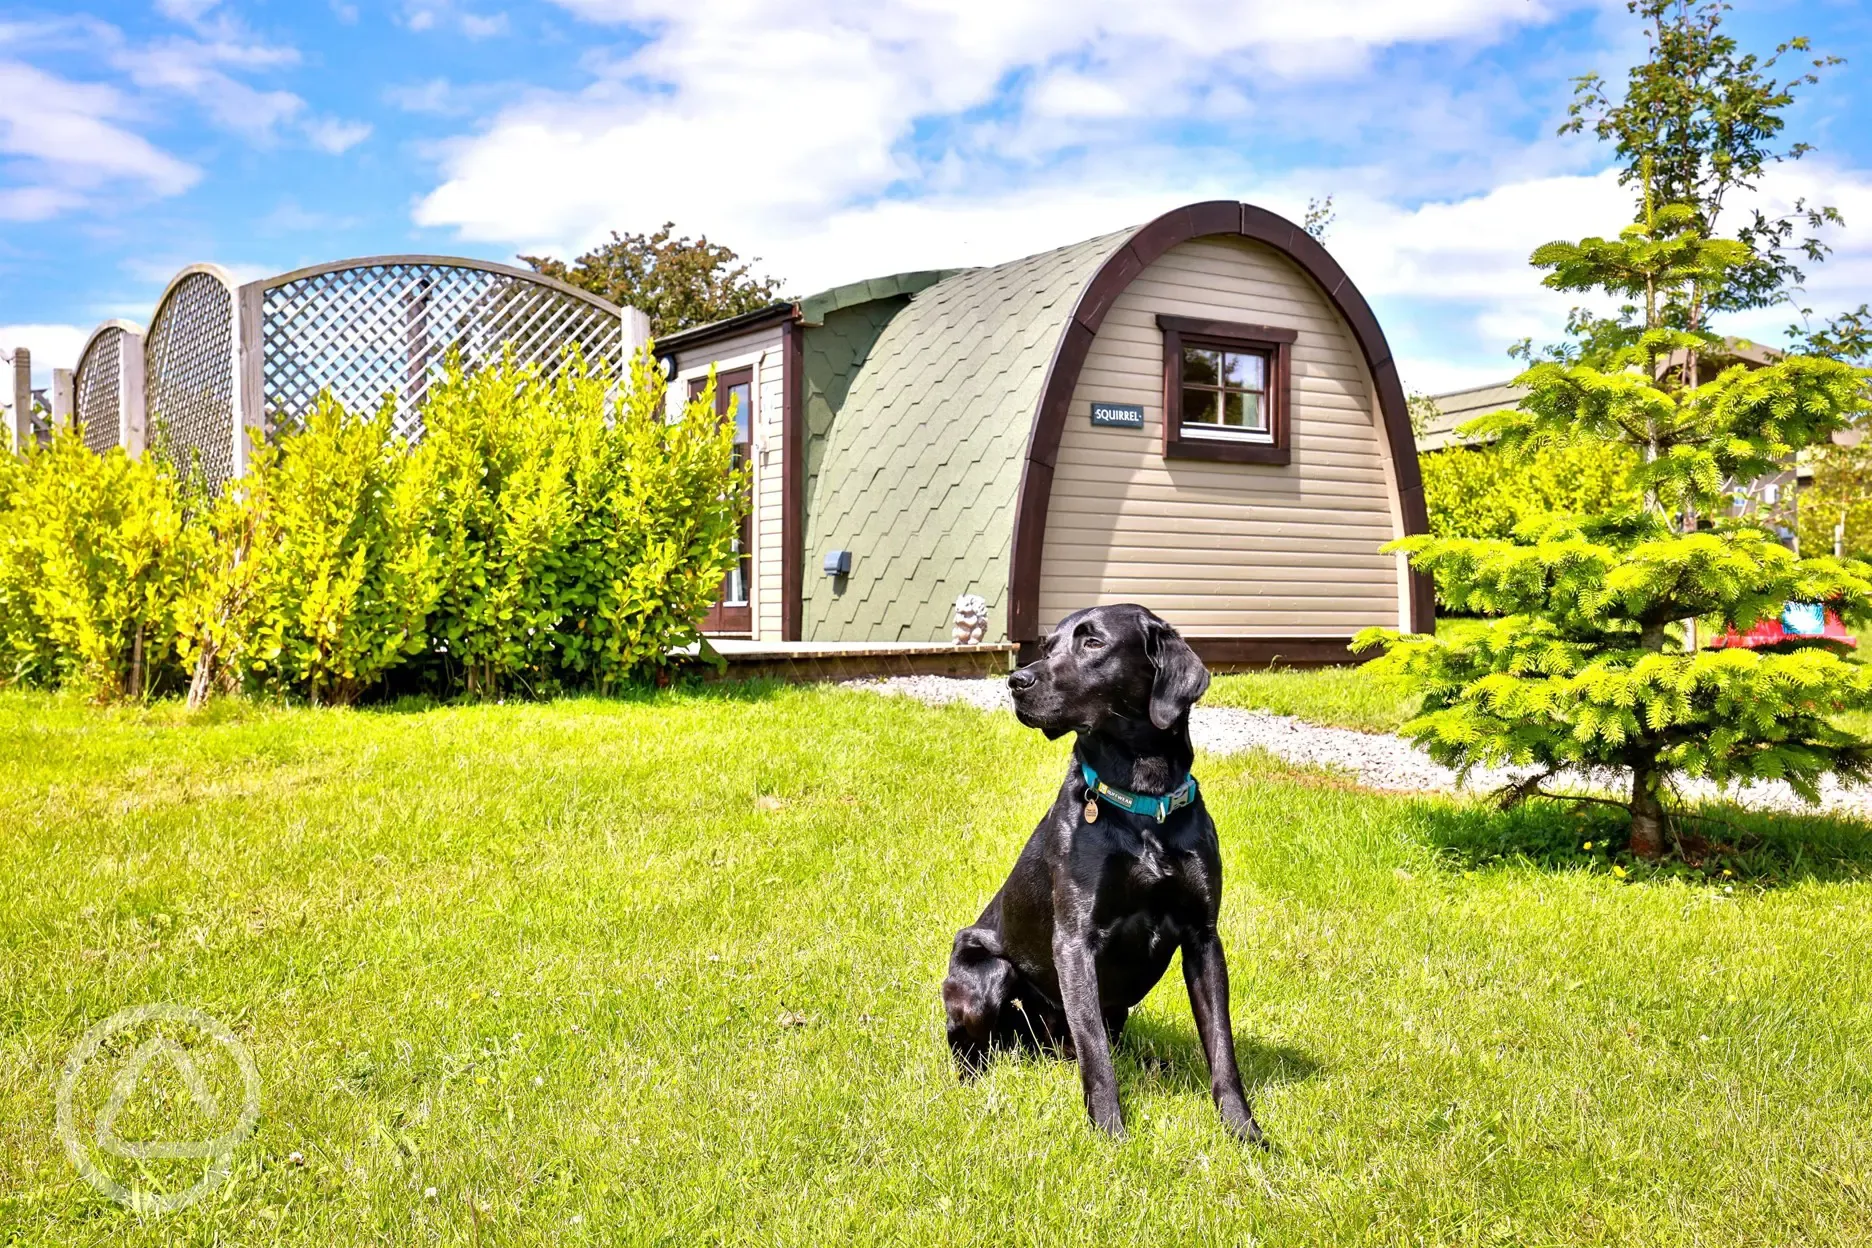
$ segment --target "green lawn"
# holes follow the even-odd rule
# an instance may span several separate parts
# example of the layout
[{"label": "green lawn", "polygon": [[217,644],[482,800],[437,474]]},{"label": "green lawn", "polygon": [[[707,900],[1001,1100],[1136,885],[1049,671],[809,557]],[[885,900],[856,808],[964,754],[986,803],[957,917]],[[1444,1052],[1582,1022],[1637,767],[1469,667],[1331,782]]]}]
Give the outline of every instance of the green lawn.
[{"label": "green lawn", "polygon": [[1348,666],[1313,669],[1279,669],[1215,676],[1202,704],[1265,711],[1307,719],[1311,722],[1371,732],[1393,732],[1414,715],[1421,698],[1375,676],[1368,666]]},{"label": "green lawn", "polygon": [[[1113,1145],[1086,1125],[1074,1070],[1054,1060],[1006,1060],[970,1087],[952,1077],[935,1000],[951,936],[995,888],[1061,775],[1065,749],[1001,717],[842,690],[750,688],[606,701],[345,713],[227,706],[193,722],[176,709],[107,712],[17,694],[0,702],[0,1244],[911,1243],[959,1244],[1847,1244],[1872,1242],[1872,831],[1823,821],[1762,822],[1733,879],[1654,875],[1579,847],[1604,826],[1540,811],[1509,817],[1430,800],[1373,795],[1257,757],[1201,760],[1200,775],[1223,836],[1236,1033],[1271,1153],[1244,1151],[1218,1126],[1178,974],[1142,1007],[1118,1061],[1130,1141]],[[198,1207],[142,1222],[78,1180],[53,1136],[55,1087],[65,1054],[88,1027],[121,1008],[158,1000],[199,1007],[229,1023],[255,1056],[264,1087],[261,1123],[226,1185]]]}]

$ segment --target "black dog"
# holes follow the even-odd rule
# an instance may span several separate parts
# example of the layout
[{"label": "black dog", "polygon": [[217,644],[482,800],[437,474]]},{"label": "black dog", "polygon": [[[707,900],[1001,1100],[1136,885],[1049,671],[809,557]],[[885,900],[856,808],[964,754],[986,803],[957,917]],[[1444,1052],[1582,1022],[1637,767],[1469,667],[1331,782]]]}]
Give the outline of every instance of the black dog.
[{"label": "black dog", "polygon": [[1225,1123],[1247,1141],[1262,1139],[1242,1087],[1231,1034],[1227,970],[1216,928],[1222,883],[1216,830],[1190,778],[1189,708],[1206,690],[1210,677],[1197,655],[1166,622],[1141,606],[1123,605],[1087,609],[1066,617],[1042,644],[1041,657],[1009,676],[1018,719],[1054,739],[1069,731],[1077,733],[1071,767],[1057,798],[1023,849],[1009,877],[974,924],[958,932],[942,991],[950,1045],[964,1077],[979,1071],[993,1049],[1027,1045],[1077,1057],[1089,1116],[1114,1136],[1124,1134],[1110,1049],[1122,1032],[1129,1011],[1155,986],[1179,948],[1193,1012],[1211,1074],[1212,1092]]}]

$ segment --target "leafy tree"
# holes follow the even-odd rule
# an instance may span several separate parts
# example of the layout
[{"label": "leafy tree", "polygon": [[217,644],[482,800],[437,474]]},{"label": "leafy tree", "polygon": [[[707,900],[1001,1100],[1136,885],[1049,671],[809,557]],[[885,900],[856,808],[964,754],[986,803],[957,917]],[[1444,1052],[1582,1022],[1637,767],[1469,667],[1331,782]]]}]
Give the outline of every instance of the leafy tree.
[{"label": "leafy tree", "polygon": [[[1393,544],[1436,578],[1444,602],[1491,618],[1486,627],[1455,639],[1367,629],[1359,643],[1387,647],[1382,663],[1424,692],[1424,711],[1405,728],[1440,760],[1465,770],[1483,762],[1528,765],[1537,773],[1508,798],[1542,793],[1541,782],[1566,769],[1628,772],[1632,851],[1651,858],[1665,851],[1667,795],[1680,776],[1728,782],[1781,778],[1812,801],[1822,773],[1872,777],[1872,747],[1835,725],[1840,712],[1872,705],[1872,670],[1822,647],[1783,653],[1686,649],[1682,620],[1746,629],[1790,600],[1825,603],[1858,617],[1872,613],[1872,565],[1794,555],[1758,519],[1725,515],[1735,482],[1752,481],[1846,426],[1863,400],[1866,374],[1841,360],[1791,354],[1755,370],[1736,364],[1706,376],[1705,358],[1724,344],[1708,325],[1711,313],[1772,302],[1795,270],[1784,252],[1788,234],[1756,218],[1729,238],[1715,232],[1725,195],[1751,185],[1767,162],[1806,150],[1770,148],[1791,95],[1719,31],[1723,6],[1649,2],[1630,6],[1653,24],[1652,58],[1632,71],[1624,100],[1609,105],[1595,79],[1585,80],[1573,120],[1596,115],[1598,134],[1614,141],[1642,198],[1638,220],[1615,237],[1545,244],[1531,257],[1550,289],[1597,292],[1628,301],[1614,318],[1575,314],[1571,342],[1544,352],[1516,381],[1527,392],[1520,408],[1471,421],[1464,433],[1496,436],[1509,455],[1583,447],[1624,448],[1631,455],[1630,484],[1643,506],[1588,517],[1561,515],[1524,519],[1509,540],[1418,536]],[[1687,532],[1676,521],[1683,514],[1705,518]]]},{"label": "leafy tree", "polygon": [[1337,219],[1334,209],[1334,197],[1330,193],[1323,198],[1309,198],[1303,224],[1303,231],[1317,241],[1323,242],[1328,231]]},{"label": "leafy tree", "polygon": [[1640,502],[1628,481],[1638,454],[1626,448],[1586,444],[1541,450],[1531,455],[1507,452],[1496,446],[1455,447],[1422,455],[1420,461],[1431,534],[1442,537],[1509,538],[1522,522],[1549,513],[1592,515],[1631,509]]},{"label": "leafy tree", "polygon": [[[1812,482],[1801,490],[1798,521],[1802,549],[1815,552],[1834,549],[1837,540],[1843,551],[1862,556],[1872,554],[1872,438],[1867,438],[1866,419],[1862,414],[1857,426],[1811,452]],[[1804,353],[1833,359],[1863,361],[1872,355],[1872,312],[1862,305],[1815,328],[1808,323],[1788,327],[1788,339]],[[1802,309],[1803,318],[1811,315],[1811,309]]]},{"label": "leafy tree", "polygon": [[1846,444],[1817,447],[1812,457],[1812,483],[1802,488],[1798,513],[1801,550],[1815,553],[1834,550],[1836,542],[1836,530],[1841,551],[1861,558],[1872,554],[1872,439],[1864,438],[1860,429],[1854,429]]},{"label": "leafy tree", "polygon": [[[1815,329],[1806,324],[1790,326],[1787,332],[1790,341],[1800,353],[1845,360],[1863,360],[1872,355],[1872,311],[1863,302],[1857,309],[1834,318]],[[1804,317],[1811,315],[1812,309],[1801,309]]]},{"label": "leafy tree", "polygon": [[[1810,41],[1800,36],[1781,44],[1766,58],[1744,51],[1721,27],[1728,3],[1681,0],[1631,0],[1627,9],[1648,24],[1649,56],[1629,72],[1624,96],[1614,101],[1598,74],[1575,79],[1576,93],[1561,134],[1587,130],[1613,145],[1622,164],[1620,179],[1643,202],[1689,206],[1703,235],[1714,236],[1735,192],[1755,190],[1768,166],[1802,158],[1813,149],[1805,143],[1780,144],[1787,110],[1801,90],[1818,82],[1817,70],[1841,64],[1839,57],[1812,57]],[[1828,250],[1812,230],[1841,221],[1834,207],[1810,208],[1799,200],[1794,213],[1774,217],[1755,209],[1736,235],[1749,254],[1724,270],[1719,281],[1694,288],[1693,294],[1718,312],[1778,304],[1803,275],[1789,252],[1820,262]],[[1809,64],[1786,79],[1769,75],[1789,55],[1809,57]]]},{"label": "leafy tree", "polygon": [[752,261],[743,262],[736,251],[702,238],[675,237],[673,223],[666,223],[651,235],[612,232],[611,240],[583,254],[569,264],[556,258],[525,255],[518,257],[540,273],[585,289],[617,304],[637,307],[648,315],[655,337],[759,309],[777,300],[780,281],[754,274]]}]

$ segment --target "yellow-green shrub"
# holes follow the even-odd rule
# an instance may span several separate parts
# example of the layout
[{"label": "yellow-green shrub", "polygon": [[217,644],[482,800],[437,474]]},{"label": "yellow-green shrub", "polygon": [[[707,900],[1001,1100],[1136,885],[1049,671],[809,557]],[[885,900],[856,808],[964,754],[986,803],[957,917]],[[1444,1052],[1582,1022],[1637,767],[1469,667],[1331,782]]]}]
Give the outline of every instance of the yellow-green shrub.
[{"label": "yellow-green shrub", "polygon": [[250,625],[242,656],[249,677],[274,690],[299,692],[315,703],[350,703],[404,659],[424,651],[428,618],[437,602],[439,558],[432,527],[435,519],[428,464],[393,433],[391,405],[370,416],[350,414],[326,393],[297,430],[260,452],[253,475],[241,483],[246,507],[253,511]]},{"label": "yellow-green shrub", "polygon": [[190,683],[191,704],[235,687],[346,704],[398,671],[438,692],[550,691],[573,685],[606,689],[672,663],[719,592],[748,496],[747,472],[733,464],[732,426],[713,411],[713,388],[671,413],[661,375],[647,351],[636,359],[620,398],[575,360],[555,379],[508,364],[471,373],[452,363],[425,408],[425,438],[414,445],[392,433],[391,410],[354,415],[323,395],[310,415],[257,454],[254,470],[213,498],[183,489],[165,456],[92,455],[72,433],[23,457],[0,457],[0,681],[74,686],[104,698]]},{"label": "yellow-green shrub", "polygon": [[574,684],[604,687],[670,662],[670,650],[695,639],[697,622],[715,599],[733,558],[732,541],[748,495],[747,473],[733,465],[733,428],[713,411],[713,386],[671,416],[662,374],[646,351],[633,360],[629,384],[609,413],[605,381],[574,363],[549,382],[535,368],[493,367],[469,374],[454,369],[432,390],[419,457],[433,482],[443,586],[430,633],[470,693],[488,693],[517,685],[537,693]]},{"label": "yellow-green shrub", "polygon": [[97,698],[142,697],[174,682],[180,670],[178,611],[207,554],[200,529],[187,523],[174,473],[156,457],[133,461],[119,449],[100,455],[87,450],[76,431],[63,431],[49,445],[32,447],[23,457],[9,457],[0,474],[0,643],[6,653],[2,677],[9,682],[65,686]]},{"label": "yellow-green shrub", "polygon": [[634,361],[629,385],[604,436],[581,439],[575,479],[574,536],[561,617],[554,634],[566,680],[607,689],[643,671],[668,666],[672,649],[697,640],[697,623],[720,595],[724,577],[737,559],[732,545],[748,503],[748,472],[733,466],[733,420],[717,416],[713,380],[671,420],[662,373],[646,353]]},{"label": "yellow-green shrub", "polygon": [[1419,458],[1431,534],[1440,537],[1507,539],[1523,520],[1554,513],[1593,516],[1638,508],[1643,498],[1628,484],[1636,454],[1621,446],[1571,445],[1539,450],[1526,459],[1508,457],[1496,446],[1458,447],[1423,453]]}]

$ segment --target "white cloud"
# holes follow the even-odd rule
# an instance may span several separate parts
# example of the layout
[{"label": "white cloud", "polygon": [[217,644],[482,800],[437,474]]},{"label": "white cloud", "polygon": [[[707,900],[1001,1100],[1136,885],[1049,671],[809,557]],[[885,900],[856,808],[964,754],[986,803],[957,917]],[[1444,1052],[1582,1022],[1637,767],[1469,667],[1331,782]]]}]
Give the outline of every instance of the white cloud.
[{"label": "white cloud", "polygon": [[508,15],[503,12],[487,16],[472,14],[463,14],[460,19],[461,28],[464,34],[471,38],[478,39],[507,34],[509,27]]},{"label": "white cloud", "polygon": [[409,0],[405,5],[403,23],[408,30],[419,33],[435,30],[452,29],[471,39],[482,39],[507,34],[511,25],[505,12],[478,14],[460,9],[452,0]]},{"label": "white cloud", "polygon": [[200,170],[156,148],[125,126],[135,110],[123,93],[110,86],[72,82],[18,61],[0,61],[0,154],[19,160],[22,176],[17,184],[0,191],[0,219],[41,220],[84,203],[94,193],[125,186],[147,194],[172,195],[187,189],[200,177]]},{"label": "white cloud", "polygon": [[308,138],[319,150],[335,155],[341,154],[368,138],[373,133],[373,127],[368,123],[330,118],[316,118],[307,122],[305,127]]},{"label": "white cloud", "polygon": [[[93,327],[62,324],[14,324],[0,326],[0,346],[10,351],[19,347],[26,347],[31,354],[33,385],[38,388],[50,385],[53,368],[74,368],[78,355]],[[5,400],[10,405],[11,377],[10,370],[4,378]]]},{"label": "white cloud", "polygon": [[220,0],[157,0],[156,9],[165,16],[190,24],[198,23],[212,10],[219,6]]},{"label": "white cloud", "polygon": [[463,111],[458,98],[458,93],[447,79],[438,77],[419,83],[394,86],[386,89],[384,99],[393,106],[407,112],[423,114],[442,115]]},{"label": "white cloud", "polygon": [[[1092,143],[1121,160],[1155,122],[1245,110],[1241,85],[1357,70],[1376,48],[1439,40],[1481,42],[1585,0],[1323,0],[1309,5],[1263,0],[1220,6],[1205,0],[1028,0],[996,4],[949,0],[917,4],[851,0],[804,7],[785,0],[559,0],[578,15],[647,39],[627,55],[592,58],[594,81],[581,92],[539,92],[502,110],[484,130],[441,148],[442,183],[419,203],[415,220],[480,241],[577,248],[619,225],[642,227],[667,219],[769,249],[855,207],[945,189],[995,192],[982,182],[982,168],[1039,166]],[[1119,176],[1132,185],[1151,172],[1127,168]],[[428,1],[415,12],[440,15],[442,8]]]},{"label": "white cloud", "polygon": [[[1609,308],[1608,302],[1588,295],[1546,290],[1527,258],[1540,243],[1590,235],[1615,236],[1633,217],[1632,194],[1608,171],[1594,176],[1539,178],[1505,184],[1479,195],[1407,209],[1361,199],[1336,203],[1340,215],[1327,244],[1380,312],[1409,385],[1432,391],[1507,379],[1518,367],[1504,355],[1507,345],[1527,337],[1542,345],[1560,340],[1567,311],[1580,304]],[[1728,213],[1731,226],[1752,206],[1774,215],[1791,211],[1796,200],[1839,206],[1850,227],[1826,235],[1835,252],[1825,264],[1807,265],[1807,287],[1792,296],[1822,319],[1867,301],[1872,287],[1872,230],[1850,229],[1853,220],[1872,223],[1872,174],[1811,160],[1772,168],[1758,193],[1736,195]],[[1778,306],[1719,317],[1716,329],[1766,342],[1780,342],[1788,325],[1799,319],[1797,306]]]},{"label": "white cloud", "polygon": [[[589,22],[612,25],[630,51],[589,54],[590,84],[577,91],[538,91],[502,106],[482,128],[438,147],[439,181],[414,209],[416,223],[518,250],[575,253],[615,228],[649,229],[666,219],[734,246],[797,294],[890,270],[997,262],[1144,220],[1175,204],[1208,197],[1244,198],[1298,219],[1310,194],[1335,192],[1339,218],[1327,242],[1377,308],[1410,385],[1441,390],[1503,378],[1514,370],[1503,349],[1522,336],[1552,342],[1578,297],[1544,290],[1526,258],[1543,241],[1616,230],[1631,217],[1630,194],[1597,168],[1607,154],[1589,141],[1519,138],[1511,118],[1549,133],[1568,91],[1561,71],[1536,81],[1474,54],[1494,41],[1575,7],[1623,8],[1596,0],[1320,0],[1316,3],[1098,0],[926,1],[833,0],[810,8],[776,0],[558,0]],[[1812,162],[1775,170],[1766,199],[1838,203],[1851,219],[1872,222],[1872,179]],[[1838,257],[1812,274],[1809,302],[1827,312],[1859,303],[1872,282],[1872,250],[1842,239]],[[441,111],[454,103],[440,80],[393,96],[405,108]],[[1735,322],[1742,332],[1777,336],[1790,317],[1782,308]]]},{"label": "white cloud", "polygon": [[273,139],[279,126],[301,114],[305,102],[290,91],[257,89],[233,76],[227,69],[264,70],[295,64],[298,54],[290,49],[218,36],[210,41],[176,37],[141,46],[121,46],[109,60],[133,84],[150,91],[177,95],[197,103],[217,126],[261,142]]},{"label": "white cloud", "polygon": [[[137,132],[154,118],[173,113],[176,99],[194,104],[214,125],[257,142],[271,141],[280,126],[301,114],[305,103],[290,92],[254,87],[241,77],[295,65],[298,52],[259,40],[211,0],[159,0],[159,12],[189,27],[191,33],[133,43],[117,28],[84,15],[36,22],[0,23],[0,157],[10,158],[0,196],[0,220],[42,220],[109,201],[128,202],[183,193],[198,181],[202,171]],[[90,72],[93,81],[62,76],[73,72]]]},{"label": "white cloud", "polygon": [[1596,232],[1613,233],[1631,218],[1631,197],[1609,171],[1595,175],[1541,178],[1504,184],[1483,194],[1446,202],[1430,202],[1408,209],[1360,195],[1335,199],[1336,221],[1331,234],[1331,249],[1368,295],[1406,294],[1446,300],[1509,298],[1530,288],[1533,271],[1526,266],[1529,253],[1541,243]]}]

